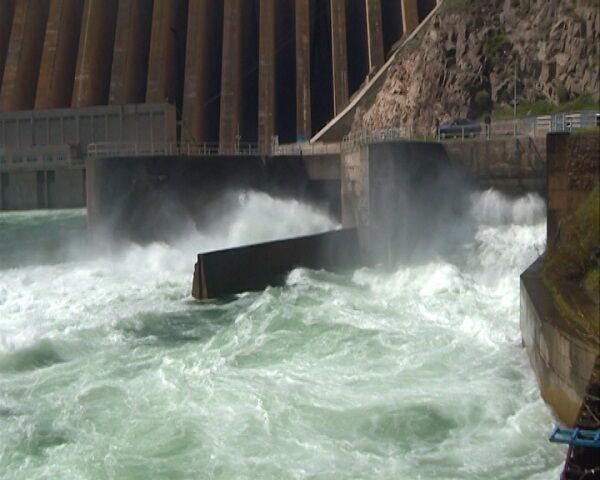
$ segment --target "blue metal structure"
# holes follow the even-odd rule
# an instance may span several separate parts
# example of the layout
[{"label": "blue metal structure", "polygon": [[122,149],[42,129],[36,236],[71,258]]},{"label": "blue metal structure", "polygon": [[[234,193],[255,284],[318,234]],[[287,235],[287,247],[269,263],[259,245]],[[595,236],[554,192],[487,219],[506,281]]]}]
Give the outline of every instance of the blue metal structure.
[{"label": "blue metal structure", "polygon": [[556,424],[549,438],[550,442],[567,444],[576,446],[600,448],[600,429],[594,430],[589,430],[578,428],[571,429],[567,428],[562,428]]}]

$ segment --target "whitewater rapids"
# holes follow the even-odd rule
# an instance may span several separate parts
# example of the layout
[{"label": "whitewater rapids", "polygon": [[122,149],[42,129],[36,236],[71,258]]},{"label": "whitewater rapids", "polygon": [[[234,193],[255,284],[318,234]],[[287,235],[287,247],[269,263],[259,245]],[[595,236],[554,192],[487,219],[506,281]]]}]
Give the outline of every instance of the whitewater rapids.
[{"label": "whitewater rapids", "polygon": [[339,274],[300,269],[291,272],[284,287],[240,295],[229,301],[198,303],[189,298],[193,264],[197,251],[332,229],[336,223],[310,206],[253,192],[240,193],[234,207],[203,234],[192,229],[174,245],[91,247],[85,238],[85,211],[0,213],[0,478],[7,479],[355,479],[518,479],[545,480],[558,477],[565,450],[546,441],[553,418],[540,397],[525,354],[519,343],[519,273],[543,251],[545,235],[544,201],[533,194],[513,201],[493,191],[472,194],[465,220],[466,234],[452,254],[390,271],[374,268]]}]

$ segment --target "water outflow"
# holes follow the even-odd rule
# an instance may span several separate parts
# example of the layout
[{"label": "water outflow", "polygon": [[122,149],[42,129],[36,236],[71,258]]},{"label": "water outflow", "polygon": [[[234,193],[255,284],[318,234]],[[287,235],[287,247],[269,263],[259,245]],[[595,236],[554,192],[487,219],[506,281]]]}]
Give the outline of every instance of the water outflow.
[{"label": "water outflow", "polygon": [[232,209],[202,234],[192,231],[175,245],[122,246],[118,251],[99,254],[85,244],[85,212],[9,213],[0,217],[0,477],[11,479],[62,478],[234,478],[519,479],[556,479],[565,450],[545,441],[552,417],[540,398],[524,352],[520,347],[518,274],[542,251],[545,233],[543,200],[533,195],[512,201],[493,191],[472,194],[467,220],[473,229],[451,255],[433,256],[426,262],[390,272],[371,267],[343,275],[303,269],[292,270],[284,287],[240,295],[229,302],[196,303],[189,296],[193,259],[199,250],[333,228],[334,222],[308,206],[251,192],[238,195]]}]

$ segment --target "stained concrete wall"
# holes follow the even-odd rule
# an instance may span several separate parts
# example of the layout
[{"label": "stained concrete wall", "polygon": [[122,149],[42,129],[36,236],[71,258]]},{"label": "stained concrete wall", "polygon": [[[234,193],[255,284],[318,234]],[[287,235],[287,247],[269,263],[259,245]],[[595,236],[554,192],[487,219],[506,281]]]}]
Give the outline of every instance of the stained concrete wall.
[{"label": "stained concrete wall", "polygon": [[111,70],[116,25],[117,9],[118,5],[117,0],[85,0],[79,44],[72,102],[73,107],[83,107],[107,104],[110,86]]},{"label": "stained concrete wall", "polygon": [[452,222],[452,212],[460,212],[464,205],[464,198],[466,191],[456,168],[452,166],[442,146],[438,143],[401,141],[401,142],[373,144],[342,154],[341,169],[342,223],[345,227],[359,227],[364,258],[372,262],[392,266],[401,260],[417,260],[428,253],[422,250],[419,245],[423,238],[435,238],[438,227]]},{"label": "stained concrete wall", "polygon": [[452,163],[466,173],[471,181],[479,188],[495,188],[505,192],[517,194],[532,191],[540,193],[545,193],[546,143],[545,136],[532,138],[528,137],[484,140],[452,141],[443,141],[443,147]]},{"label": "stained concrete wall", "polygon": [[37,87],[35,109],[70,107],[72,97],[83,9],[83,3],[79,0],[51,0],[47,23]]},{"label": "stained concrete wall", "polygon": [[575,424],[599,348],[597,341],[585,341],[580,332],[574,330],[570,322],[566,321],[554,305],[553,299],[542,279],[541,272],[543,259],[539,259],[522,275],[520,284],[521,304],[520,324],[523,340],[543,398],[565,424],[571,426]]},{"label": "stained concrete wall", "polygon": [[153,0],[119,0],[111,75],[109,99],[109,104],[123,104],[144,103],[146,96],[146,83],[148,68],[153,6]]},{"label": "stained concrete wall", "polygon": [[15,0],[5,0],[0,3],[0,91],[8,49],[11,32],[13,23],[13,19]]},{"label": "stained concrete wall", "polygon": [[34,107],[37,83],[42,53],[50,0],[16,0],[13,22],[3,76],[0,88],[0,109],[9,111],[30,109]]},{"label": "stained concrete wall", "polygon": [[35,209],[39,208],[38,199],[37,172],[31,172],[2,173],[2,208],[5,210],[20,210]]},{"label": "stained concrete wall", "polygon": [[0,210],[23,210],[53,208],[77,208],[85,206],[85,173],[83,167],[77,168],[58,168],[50,170],[13,171],[0,173]]},{"label": "stained concrete wall", "polygon": [[558,221],[562,212],[572,210],[585,199],[600,180],[600,166],[599,162],[600,148],[600,138],[597,134],[583,133],[560,134],[556,133],[547,135],[547,149],[548,153],[547,176],[548,205],[547,234],[548,241],[553,241],[558,236]]},{"label": "stained concrete wall", "polygon": [[219,105],[221,82],[221,75],[207,75],[207,72],[219,72],[221,64],[223,30],[223,3],[219,0],[190,0],[188,12],[185,77],[183,108],[183,126],[182,137],[185,141],[196,142],[217,142],[219,137]]},{"label": "stained concrete wall", "polygon": [[184,71],[188,4],[188,0],[154,0],[149,58],[146,99],[148,103],[168,102],[176,106],[181,113],[184,79]]},{"label": "stained concrete wall", "polygon": [[289,157],[267,158],[245,156],[197,157],[183,157],[166,156],[160,157],[104,158],[89,158],[86,163],[87,196],[88,218],[91,230],[97,232],[106,231],[112,235],[135,239],[139,241],[166,240],[189,228],[191,222],[200,226],[227,205],[227,192],[243,189],[261,190],[275,195],[292,197],[318,204],[332,202],[331,193],[324,185],[328,181],[321,178],[315,181],[310,178],[308,169],[302,157]]}]

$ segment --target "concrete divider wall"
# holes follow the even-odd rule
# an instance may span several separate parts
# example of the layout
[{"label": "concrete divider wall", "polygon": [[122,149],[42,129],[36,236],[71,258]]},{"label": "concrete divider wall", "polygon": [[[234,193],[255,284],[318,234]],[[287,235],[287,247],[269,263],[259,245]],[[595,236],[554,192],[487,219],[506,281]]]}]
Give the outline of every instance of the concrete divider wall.
[{"label": "concrete divider wall", "polygon": [[362,264],[358,237],[356,229],[345,229],[243,246],[199,254],[195,269],[192,293],[195,298],[206,299],[248,291],[264,289],[268,285],[283,285],[287,273],[297,267],[334,270],[339,269],[356,268]]}]

